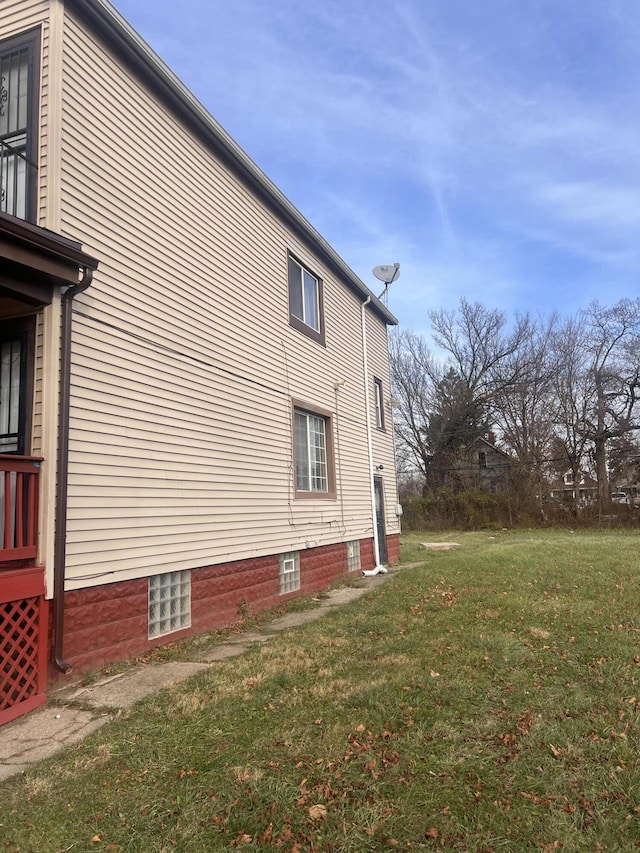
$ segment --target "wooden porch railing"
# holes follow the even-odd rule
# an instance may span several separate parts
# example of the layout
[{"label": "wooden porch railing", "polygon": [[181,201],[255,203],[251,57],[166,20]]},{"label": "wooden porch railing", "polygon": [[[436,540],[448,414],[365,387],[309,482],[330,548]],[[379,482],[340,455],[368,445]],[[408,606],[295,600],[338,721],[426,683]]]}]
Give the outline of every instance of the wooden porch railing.
[{"label": "wooden porch railing", "polygon": [[41,458],[0,454],[0,565],[20,561],[35,562],[38,546],[38,509],[39,477]]}]

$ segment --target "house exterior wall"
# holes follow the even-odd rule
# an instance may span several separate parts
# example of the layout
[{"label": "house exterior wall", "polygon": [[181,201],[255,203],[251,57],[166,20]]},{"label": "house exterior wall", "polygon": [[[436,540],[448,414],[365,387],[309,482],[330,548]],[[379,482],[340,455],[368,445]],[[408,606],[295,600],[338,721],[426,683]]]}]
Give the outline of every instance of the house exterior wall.
[{"label": "house exterior wall", "polygon": [[[79,4],[53,0],[12,0],[2,9],[0,38],[41,26],[38,224],[77,241],[101,263],[90,288],[74,300],[65,596],[65,654],[81,669],[172,639],[147,640],[147,578],[176,570],[192,570],[192,633],[235,621],[241,598],[259,609],[280,602],[278,554],[299,551],[302,593],[319,590],[347,571],[346,542],[359,540],[362,569],[374,566],[371,479],[366,424],[371,426],[373,462],[383,481],[389,560],[398,560],[399,551],[386,321],[375,304],[362,310],[363,295],[343,280],[330,258],[250,186],[74,11]],[[40,562],[46,567],[47,598],[52,598],[60,335],[60,299],[58,293],[37,319],[31,453],[45,457],[41,478]],[[335,496],[296,496],[293,439],[293,401],[330,414],[333,439]],[[323,283],[325,340],[321,344],[289,325],[288,252],[311,270]],[[386,429],[376,429],[374,376],[383,383]],[[363,356],[363,315],[369,360],[367,376]]]},{"label": "house exterior wall", "polygon": [[[66,633],[65,658],[73,665],[76,675],[114,661],[141,654],[166,642],[238,623],[246,612],[254,613],[276,606],[293,595],[280,596],[278,586],[278,559],[276,554],[199,568],[191,573],[192,616],[190,628],[151,640],[147,639],[147,580],[143,578],[68,592],[65,601],[65,615]],[[346,546],[343,542],[301,553],[301,593],[308,594],[326,587],[347,570]],[[360,542],[363,561],[372,566],[373,556],[371,540],[366,538]],[[398,556],[398,535],[389,538],[389,553]]]},{"label": "house exterior wall", "polygon": [[[362,536],[371,526],[360,327],[360,300],[150,92],[108,47],[67,10],[64,24],[60,228],[101,259],[91,289],[76,300],[73,353],[67,575],[68,589],[324,545]],[[294,499],[291,400],[298,399],[333,413],[335,437],[336,380],[347,380],[340,394],[339,432],[342,500]],[[325,348],[288,325],[287,251],[291,252],[324,281]],[[386,462],[388,532],[396,530],[392,440],[376,435],[376,453]],[[367,329],[376,372],[386,374],[386,324],[367,310]]]},{"label": "house exterior wall", "polygon": [[[0,9],[0,39],[11,38],[36,28],[40,30],[40,41],[38,103],[38,159],[37,224],[53,231],[58,230],[59,184],[59,115],[61,72],[60,57],[64,8],[61,0],[3,0]],[[51,509],[55,499],[55,461],[57,453],[57,406],[59,377],[60,317],[59,295],[56,291],[52,305],[45,307],[37,319],[35,346],[35,368],[31,424],[31,455],[44,457],[40,478],[39,563],[46,567],[46,586],[51,595],[54,534],[54,518]]]}]

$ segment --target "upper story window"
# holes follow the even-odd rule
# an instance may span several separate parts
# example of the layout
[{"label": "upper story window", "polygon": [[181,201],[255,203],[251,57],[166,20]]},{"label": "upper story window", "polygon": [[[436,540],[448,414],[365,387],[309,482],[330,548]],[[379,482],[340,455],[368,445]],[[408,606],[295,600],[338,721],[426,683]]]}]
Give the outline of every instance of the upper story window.
[{"label": "upper story window", "polygon": [[384,402],[382,382],[380,379],[374,377],[375,410],[376,422],[376,427],[381,430],[385,430],[384,406]]},{"label": "upper story window", "polygon": [[330,413],[319,410],[301,407],[294,402],[294,450],[296,497],[335,497],[335,477],[333,457],[332,419]]},{"label": "upper story window", "polygon": [[324,345],[324,328],[322,280],[289,254],[288,261],[288,280],[290,323],[293,327],[320,343]]},{"label": "upper story window", "polygon": [[37,168],[36,163],[37,122],[36,115],[36,79],[39,38],[39,31],[33,31],[22,36],[0,42],[0,211],[30,221],[35,221]]}]

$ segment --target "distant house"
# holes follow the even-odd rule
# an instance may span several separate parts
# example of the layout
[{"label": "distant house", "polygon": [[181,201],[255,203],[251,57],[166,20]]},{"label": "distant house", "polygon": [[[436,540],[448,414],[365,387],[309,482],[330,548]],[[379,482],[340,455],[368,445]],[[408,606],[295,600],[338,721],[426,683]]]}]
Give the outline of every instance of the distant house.
[{"label": "distant house", "polygon": [[572,470],[568,470],[561,477],[554,480],[551,484],[549,490],[549,496],[553,499],[573,504],[577,501],[584,506],[594,502],[597,498],[597,481],[586,472],[580,471],[576,479]]},{"label": "distant house", "polygon": [[476,440],[474,448],[473,461],[477,460],[477,471],[476,476],[480,490],[496,493],[505,491],[509,484],[509,475],[512,469],[513,461],[509,455],[496,446],[493,434],[490,434],[486,437],[481,437]]},{"label": "distant house", "polygon": [[394,317],[106,0],[5,0],[0,6],[0,522],[0,723],[43,702],[47,675],[85,670],[176,638],[230,624],[247,608],[257,610],[327,586],[340,575],[399,559],[399,526],[391,420],[387,329]]},{"label": "distant house", "polygon": [[611,474],[611,479],[610,483],[612,492],[623,492],[630,503],[637,505],[640,492],[640,456],[636,453],[632,452],[621,458],[617,458],[615,467]]},{"label": "distant house", "polygon": [[474,489],[495,493],[503,492],[509,487],[509,476],[514,462],[509,455],[496,446],[494,437],[492,433],[484,437],[479,437],[475,439],[470,449],[463,454],[456,464],[445,470],[443,479],[444,485],[455,488]]}]

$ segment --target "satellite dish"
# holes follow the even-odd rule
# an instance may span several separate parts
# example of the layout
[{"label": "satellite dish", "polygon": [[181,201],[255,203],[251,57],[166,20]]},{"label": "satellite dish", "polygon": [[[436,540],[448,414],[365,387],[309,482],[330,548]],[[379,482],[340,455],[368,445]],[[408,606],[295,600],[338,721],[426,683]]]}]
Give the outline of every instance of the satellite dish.
[{"label": "satellite dish", "polygon": [[392,265],[380,265],[373,268],[373,273],[375,277],[387,285],[387,286],[399,278],[400,272],[400,263],[396,263]]},{"label": "satellite dish", "polygon": [[374,276],[385,284],[384,289],[377,299],[383,300],[383,304],[387,304],[389,285],[398,279],[400,274],[400,263],[396,263],[392,265],[380,265],[373,268],[373,272]]}]

